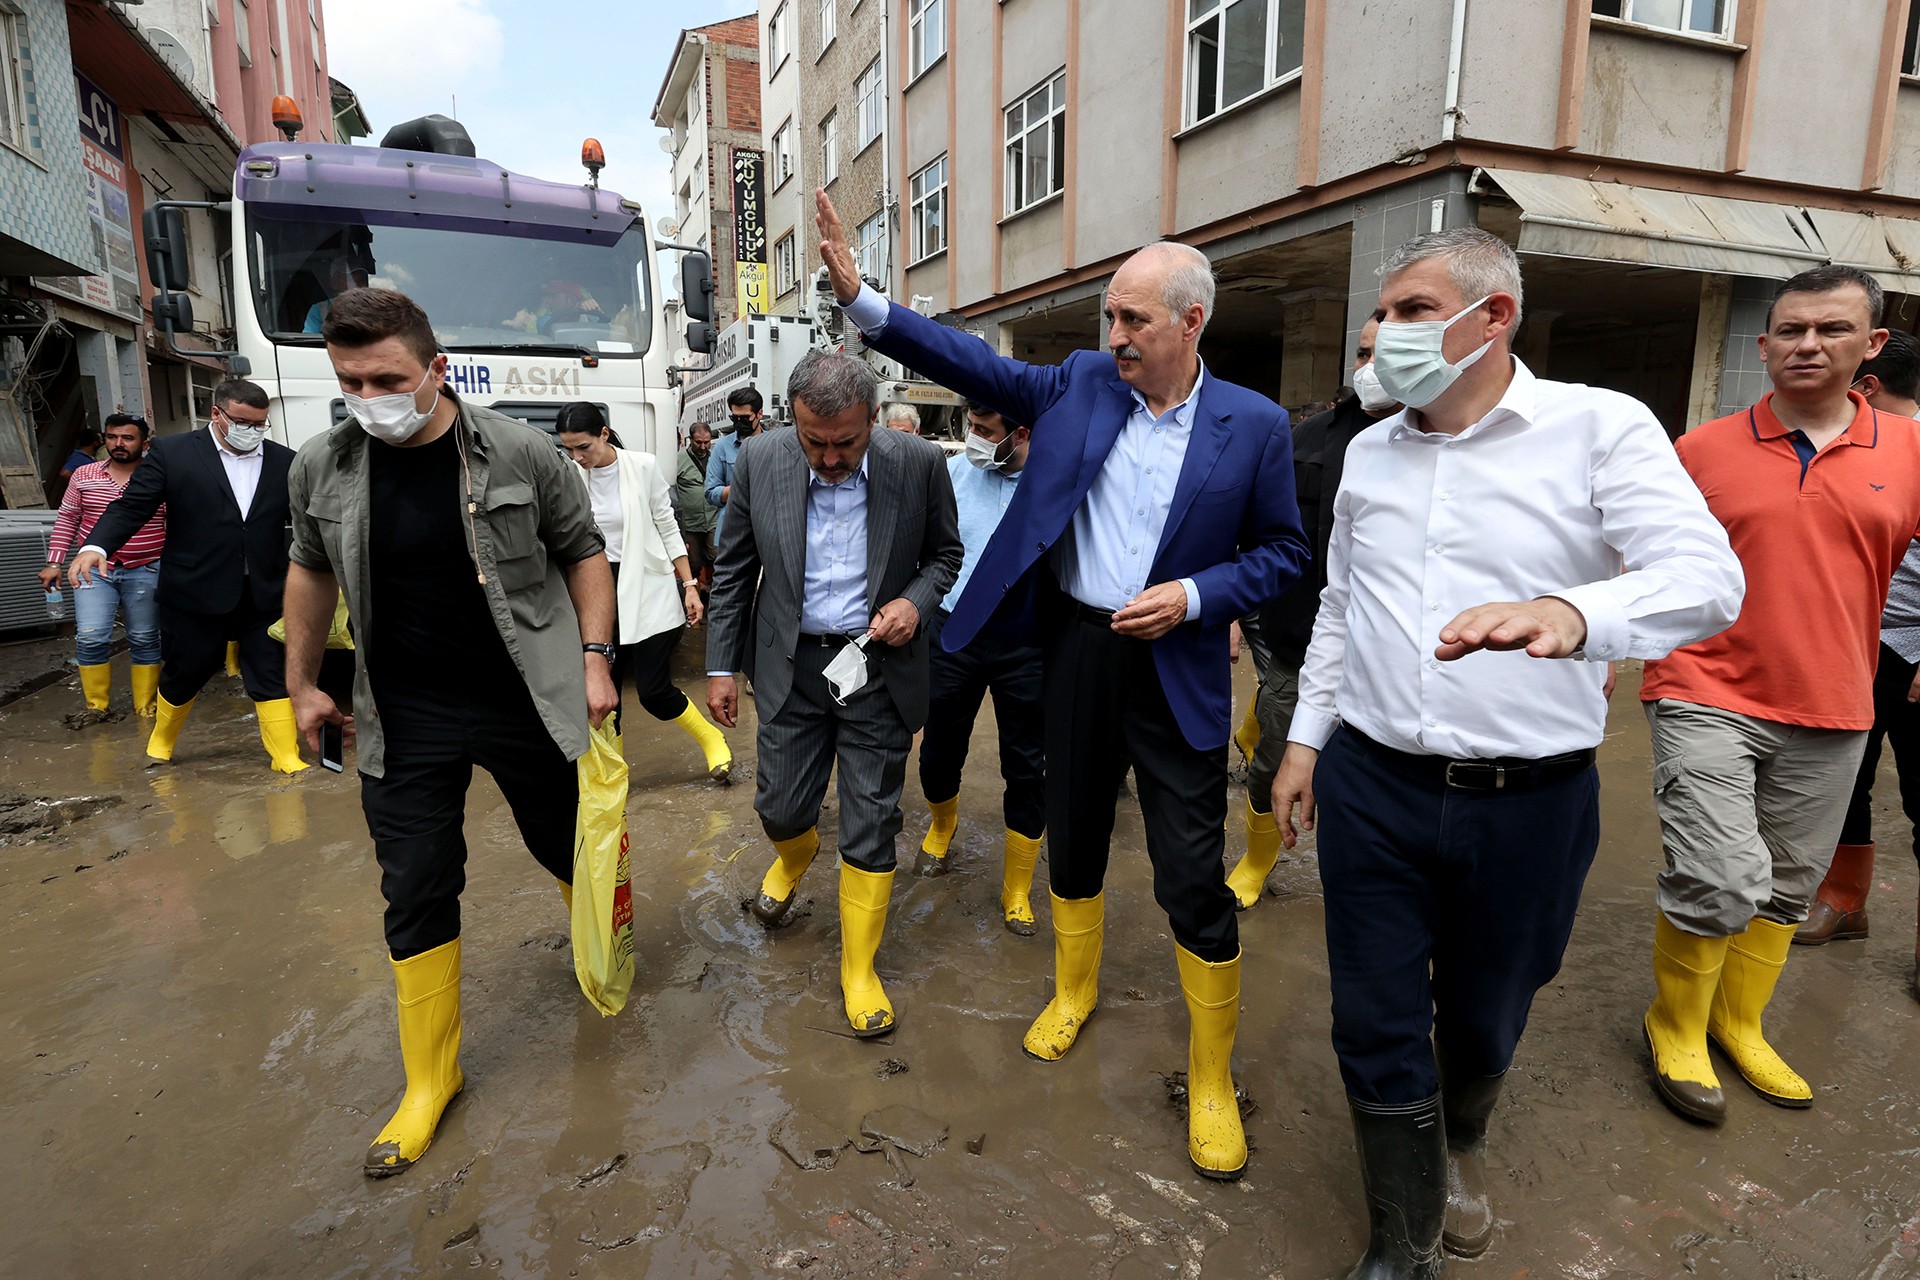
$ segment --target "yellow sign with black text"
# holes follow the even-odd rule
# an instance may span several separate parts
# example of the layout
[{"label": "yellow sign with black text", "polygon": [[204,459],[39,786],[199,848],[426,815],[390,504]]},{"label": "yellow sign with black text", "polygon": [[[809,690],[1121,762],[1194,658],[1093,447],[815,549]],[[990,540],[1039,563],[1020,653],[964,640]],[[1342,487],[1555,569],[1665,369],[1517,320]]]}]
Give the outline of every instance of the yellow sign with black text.
[{"label": "yellow sign with black text", "polygon": [[738,313],[740,318],[767,314],[769,301],[768,288],[768,268],[766,263],[737,262],[736,267],[736,295],[738,302]]}]

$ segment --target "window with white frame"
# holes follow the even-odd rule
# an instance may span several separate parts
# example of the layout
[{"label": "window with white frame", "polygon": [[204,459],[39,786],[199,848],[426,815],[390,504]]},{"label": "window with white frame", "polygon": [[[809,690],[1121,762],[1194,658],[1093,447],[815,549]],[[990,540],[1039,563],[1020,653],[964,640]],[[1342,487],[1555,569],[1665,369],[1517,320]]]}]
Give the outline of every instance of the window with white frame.
[{"label": "window with white frame", "polygon": [[1006,212],[1012,215],[1063,189],[1065,146],[1065,75],[1062,71],[1006,109]]},{"label": "window with white frame", "polygon": [[1730,38],[1735,0],[1593,0],[1592,13],[1661,29],[1720,38]]},{"label": "window with white frame", "polygon": [[1196,124],[1298,73],[1302,69],[1306,0],[1188,0],[1186,123]]},{"label": "window with white frame", "polygon": [[944,155],[910,177],[910,207],[909,262],[916,262],[940,252],[947,247],[947,159]]},{"label": "window with white frame", "polygon": [[884,105],[881,90],[881,63],[878,57],[860,74],[856,82],[857,123],[856,154],[883,133],[883,115]]},{"label": "window with white frame", "polygon": [[819,0],[821,37],[820,42],[823,52],[837,37],[837,0]]},{"label": "window with white frame", "polygon": [[781,186],[794,172],[791,119],[780,125],[773,135],[771,143],[772,184],[775,189]]},{"label": "window with white frame", "polygon": [[822,186],[832,182],[837,178],[839,157],[837,111],[830,111],[821,123],[822,163]]},{"label": "window with white frame", "polygon": [[776,242],[774,249],[775,297],[781,296],[792,290],[796,283],[796,242],[794,232],[789,232]]},{"label": "window with white frame", "polygon": [[766,40],[767,65],[776,72],[787,58],[789,39],[787,5],[782,2],[768,20]]},{"label": "window with white frame", "polygon": [[25,16],[10,0],[0,3],[0,140],[18,149],[28,150],[38,144],[28,128],[29,114],[26,107],[25,86],[31,78]]},{"label": "window with white frame", "polygon": [[946,52],[944,11],[945,0],[908,0],[909,50],[909,77],[917,76]]},{"label": "window with white frame", "polygon": [[863,276],[885,283],[885,250],[884,213],[878,213],[859,224],[856,231],[855,251],[860,272]]}]

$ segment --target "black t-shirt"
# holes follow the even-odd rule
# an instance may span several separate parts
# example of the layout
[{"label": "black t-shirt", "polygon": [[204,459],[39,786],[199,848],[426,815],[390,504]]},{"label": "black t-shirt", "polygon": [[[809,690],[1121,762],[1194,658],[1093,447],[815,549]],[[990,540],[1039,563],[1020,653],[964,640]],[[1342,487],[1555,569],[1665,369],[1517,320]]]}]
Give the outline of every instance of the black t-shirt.
[{"label": "black t-shirt", "polygon": [[386,709],[394,703],[421,706],[466,706],[527,698],[526,687],[495,624],[469,548],[465,490],[455,430],[424,446],[398,447],[369,439],[370,519],[369,533],[372,639],[365,659],[375,698]]}]

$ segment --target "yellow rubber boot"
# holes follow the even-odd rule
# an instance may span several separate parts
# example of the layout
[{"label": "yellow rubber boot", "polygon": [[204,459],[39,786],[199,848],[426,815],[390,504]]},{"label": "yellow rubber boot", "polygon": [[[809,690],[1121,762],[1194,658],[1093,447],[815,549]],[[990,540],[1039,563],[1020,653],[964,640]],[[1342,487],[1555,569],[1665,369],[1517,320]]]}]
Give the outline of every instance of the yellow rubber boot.
[{"label": "yellow rubber boot", "polygon": [[573,903],[573,896],[572,887],[569,883],[555,879],[569,918],[571,918]]},{"label": "yellow rubber boot", "polygon": [[1261,738],[1261,730],[1257,714],[1258,694],[1257,688],[1255,695],[1249,702],[1243,719],[1233,736],[1233,741],[1244,759],[1250,760],[1257,749]]},{"label": "yellow rubber boot", "polygon": [[945,800],[929,801],[930,824],[921,846],[923,856],[916,867],[916,874],[924,876],[944,875],[949,866],[945,861],[953,837],[957,829],[958,794]]},{"label": "yellow rubber boot", "polygon": [[1246,853],[1227,878],[1227,886],[1234,894],[1239,910],[1249,909],[1258,903],[1268,877],[1276,866],[1281,844],[1274,813],[1256,811],[1249,797],[1245,813]]},{"label": "yellow rubber boot", "polygon": [[896,1025],[894,1012],[873,965],[884,931],[894,872],[869,872],[842,862],[839,899],[842,934],[840,971],[845,1011],[854,1034],[865,1039],[891,1031]]},{"label": "yellow rubber boot", "polygon": [[1032,936],[1035,932],[1036,922],[1030,899],[1031,886],[1041,841],[1041,837],[1029,837],[1008,828],[1005,833],[1005,848],[1001,901],[1006,929],[1020,936]]},{"label": "yellow rubber boot", "polygon": [[1072,1046],[1080,1030],[1096,1009],[1098,977],[1104,933],[1104,894],[1085,899],[1067,900],[1051,894],[1056,950],[1056,994],[1028,1030],[1023,1041],[1023,1049],[1029,1056],[1046,1061],[1059,1060]]},{"label": "yellow rubber boot", "polygon": [[111,668],[107,663],[93,665],[81,665],[77,667],[86,704],[90,710],[105,711],[109,708],[111,683]]},{"label": "yellow rubber boot", "polygon": [[1657,988],[1655,998],[1644,1018],[1644,1029],[1653,1056],[1654,1084],[1665,1101],[1681,1114],[1707,1123],[1720,1124],[1725,1120],[1725,1098],[1708,1056],[1706,1039],[1709,1015],[1728,952],[1729,939],[1701,937],[1678,929],[1663,913],[1657,916],[1653,965]]},{"label": "yellow rubber boot", "polygon": [[237,678],[242,674],[239,659],[239,646],[238,641],[229,641],[226,646],[225,659],[226,674],[230,677]]},{"label": "yellow rubber boot", "polygon": [[674,722],[694,739],[702,750],[710,780],[722,783],[729,783],[732,753],[722,732],[702,715],[690,701]]},{"label": "yellow rubber boot", "polygon": [[1242,1177],[1249,1154],[1229,1066],[1237,1028],[1240,990],[1240,955],[1226,962],[1206,962],[1176,944],[1180,980],[1190,1016],[1188,1084],[1189,1110],[1189,1156],[1195,1170],[1206,1178],[1229,1181]]},{"label": "yellow rubber boot", "polygon": [[462,1026],[460,1005],[461,943],[459,938],[404,961],[392,961],[398,998],[398,1026],[407,1087],[397,1110],[369,1148],[363,1168],[366,1176],[380,1178],[403,1172],[426,1153],[445,1107],[462,1090],[464,1081],[458,1062]]},{"label": "yellow rubber boot", "polygon": [[1807,1082],[1781,1059],[1762,1035],[1762,1015],[1772,997],[1797,926],[1754,918],[1745,931],[1729,940],[1724,965],[1713,997],[1707,1029],[1714,1043],[1729,1057],[1745,1080],[1768,1101],[1787,1108],[1809,1108],[1813,1094]]},{"label": "yellow rubber boot", "polygon": [[195,700],[190,698],[187,703],[176,706],[156,693],[157,707],[156,722],[145,752],[152,761],[167,762],[172,760],[178,737],[187,719]]},{"label": "yellow rubber boot", "polygon": [[156,715],[160,664],[135,664],[131,665],[131,685],[134,711],[138,716],[150,718]]},{"label": "yellow rubber boot", "polygon": [[279,773],[294,774],[310,767],[301,757],[294,714],[290,699],[282,699],[255,703],[261,739],[270,756],[272,769]]},{"label": "yellow rubber boot", "polygon": [[779,923],[789,911],[796,895],[798,882],[810,866],[820,847],[817,827],[789,839],[774,842],[776,860],[765,875],[757,898],[750,908],[754,916],[770,927]]}]

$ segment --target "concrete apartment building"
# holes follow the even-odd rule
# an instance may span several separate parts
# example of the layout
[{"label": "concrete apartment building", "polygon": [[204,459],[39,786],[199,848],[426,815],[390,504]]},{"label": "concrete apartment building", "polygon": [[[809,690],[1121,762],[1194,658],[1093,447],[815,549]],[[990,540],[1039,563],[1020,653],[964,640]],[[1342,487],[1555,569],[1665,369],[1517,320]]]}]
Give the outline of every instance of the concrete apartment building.
[{"label": "concrete apartment building", "polygon": [[[1518,351],[1542,375],[1615,387],[1645,399],[1672,431],[1748,404],[1766,389],[1753,349],[1769,292],[1781,278],[1821,261],[1845,261],[1871,269],[1892,294],[1890,324],[1920,326],[1920,5],[1913,0],[1536,0],[1403,0],[1365,5],[1319,0],[1013,0],[888,0],[887,54],[900,82],[880,183],[893,193],[901,250],[889,264],[893,297],[932,296],[934,310],[957,310],[1008,353],[1047,361],[1100,341],[1099,297],[1110,272],[1138,245],[1165,236],[1203,247],[1220,272],[1219,306],[1202,348],[1214,369],[1292,406],[1328,398],[1342,382],[1352,338],[1374,304],[1381,254],[1423,230],[1478,223],[1518,245],[1527,271],[1527,315]],[[842,210],[869,194],[872,164],[843,187]],[[842,85],[858,69],[836,64],[829,80]],[[787,0],[807,14],[827,0]]]},{"label": "concrete apartment building", "polygon": [[[760,101],[761,53],[757,18],[751,15],[682,31],[652,110],[653,124],[669,132],[665,142],[671,156],[677,242],[708,250],[713,260],[716,320],[722,327],[740,314],[735,226],[734,152],[760,153],[763,149]],[[772,185],[771,164],[762,164],[759,181],[762,198]]]}]

